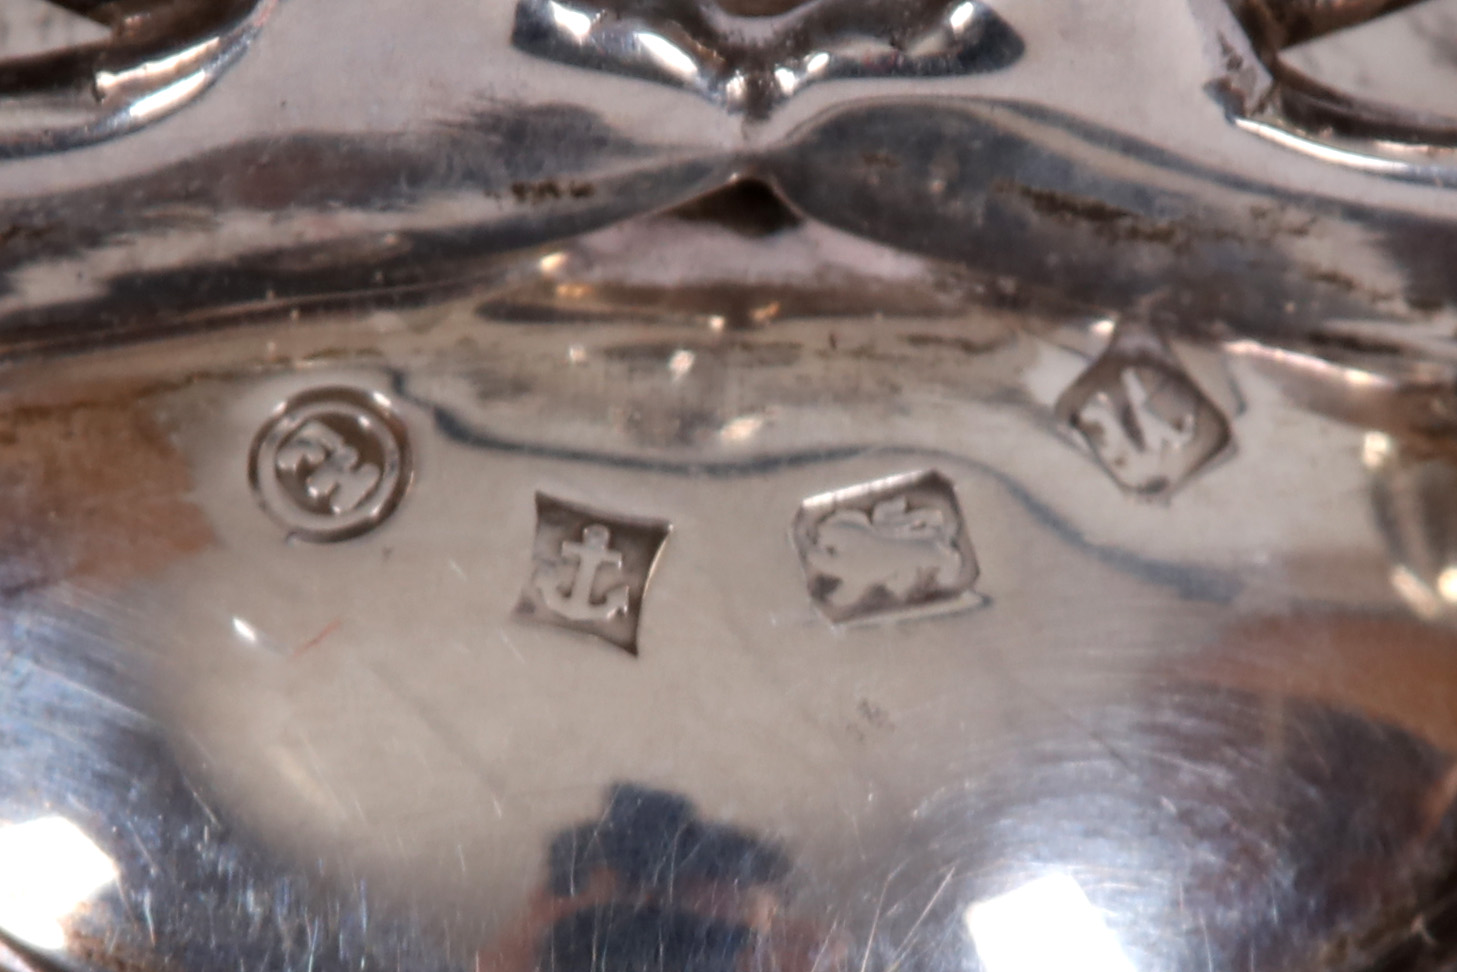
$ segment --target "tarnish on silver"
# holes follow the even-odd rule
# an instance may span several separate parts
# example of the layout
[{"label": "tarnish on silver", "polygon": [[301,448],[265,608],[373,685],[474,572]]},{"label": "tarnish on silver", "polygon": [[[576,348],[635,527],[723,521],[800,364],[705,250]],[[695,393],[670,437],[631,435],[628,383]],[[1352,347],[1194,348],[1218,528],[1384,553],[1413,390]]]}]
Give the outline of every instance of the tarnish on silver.
[{"label": "tarnish on silver", "polygon": [[[767,25],[726,13],[714,5],[674,0],[519,0],[512,42],[521,50],[564,63],[647,79],[696,92],[731,113],[763,119],[777,106],[811,84],[844,79],[922,78],[973,74],[1006,68],[1022,56],[1022,41],[983,0],[833,0],[800,6],[776,17]],[[888,22],[896,25],[889,33],[882,29]]]},{"label": "tarnish on silver", "polygon": [[536,497],[537,522],[532,573],[515,611],[519,617],[596,636],[634,655],[638,655],[638,631],[645,597],[654,566],[672,527],[666,522],[597,511],[538,493]]},{"label": "tarnish on silver", "polygon": [[154,14],[143,7],[128,14],[126,4],[100,5],[102,12],[116,15],[116,39],[80,49],[68,49],[11,61],[0,60],[0,159],[61,151],[126,134],[169,115],[201,96],[246,49],[279,0],[218,0],[209,15],[201,18],[182,2],[172,4],[174,16],[169,20],[166,9]]},{"label": "tarnish on silver", "polygon": [[[0,971],[42,972],[1439,972],[1457,963],[1457,272],[1457,203],[1438,139],[1406,125],[1323,128],[1280,88],[1312,52],[1286,42],[1384,10],[1387,0],[1287,0],[1271,35],[1225,0],[723,1],[291,0],[245,9],[228,0],[64,0],[85,17],[167,15],[156,51],[187,51],[203,37],[167,11],[268,14],[200,99],[109,139],[90,113],[0,164]],[[1425,66],[1411,86],[1440,111],[1446,30],[1415,30]],[[1322,148],[1298,153],[1231,123],[1270,111]],[[1026,49],[994,46],[993,11]],[[1389,166],[1352,166],[1332,145]]]},{"label": "tarnish on silver", "polygon": [[897,475],[811,497],[804,502],[793,524],[792,537],[804,570],[811,599],[828,620],[843,623],[944,612],[981,603],[973,588],[980,571],[952,482],[936,471]]},{"label": "tarnish on silver", "polygon": [[394,512],[408,488],[413,474],[407,429],[383,394],[345,387],[327,387],[307,391],[283,403],[260,431],[249,454],[249,478],[263,508],[295,537],[320,543],[351,539],[376,527]]}]

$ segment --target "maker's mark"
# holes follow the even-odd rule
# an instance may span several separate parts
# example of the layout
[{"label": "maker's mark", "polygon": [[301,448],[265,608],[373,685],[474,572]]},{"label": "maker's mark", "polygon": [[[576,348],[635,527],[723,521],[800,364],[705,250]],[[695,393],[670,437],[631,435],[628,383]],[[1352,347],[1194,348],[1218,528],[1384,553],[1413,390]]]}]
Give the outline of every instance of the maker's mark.
[{"label": "maker's mark", "polygon": [[374,528],[391,515],[408,488],[411,471],[406,429],[383,395],[355,388],[317,388],[294,397],[278,408],[256,437],[250,455],[249,475],[254,490],[265,510],[294,536],[318,543],[352,538]]},{"label": "maker's mark", "polygon": [[928,610],[944,610],[978,602],[972,589],[980,572],[951,482],[935,471],[926,471],[874,481],[811,497],[803,503],[793,526],[793,536],[815,605],[831,622],[842,623]]},{"label": "maker's mark", "polygon": [[517,615],[543,623],[595,635],[636,655],[638,628],[643,599],[657,557],[671,529],[666,522],[633,518],[589,509],[537,493],[537,525],[534,549],[534,569],[516,609]]}]

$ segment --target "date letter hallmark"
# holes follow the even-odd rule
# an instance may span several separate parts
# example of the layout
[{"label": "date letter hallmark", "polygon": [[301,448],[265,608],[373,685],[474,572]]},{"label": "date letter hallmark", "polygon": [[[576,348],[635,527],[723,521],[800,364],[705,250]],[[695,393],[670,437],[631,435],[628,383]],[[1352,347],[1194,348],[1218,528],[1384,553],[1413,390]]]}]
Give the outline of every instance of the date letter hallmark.
[{"label": "date letter hallmark", "polygon": [[1163,501],[1232,446],[1232,435],[1228,420],[1183,369],[1174,353],[1153,330],[1123,324],[1116,331],[1108,349],[1062,395],[1054,408],[1058,418],[1079,435],[1103,469],[1128,493]]},{"label": "date letter hallmark", "polygon": [[791,533],[807,578],[810,597],[827,620],[838,624],[950,610],[981,603],[972,588],[980,572],[951,482],[939,473],[931,471],[883,479],[812,497],[803,502]]},{"label": "date letter hallmark", "polygon": [[665,522],[631,518],[583,508],[540,493],[536,494],[537,520],[533,571],[515,611],[519,617],[597,636],[636,656],[638,652],[637,634],[644,596],[655,563],[671,527]]}]

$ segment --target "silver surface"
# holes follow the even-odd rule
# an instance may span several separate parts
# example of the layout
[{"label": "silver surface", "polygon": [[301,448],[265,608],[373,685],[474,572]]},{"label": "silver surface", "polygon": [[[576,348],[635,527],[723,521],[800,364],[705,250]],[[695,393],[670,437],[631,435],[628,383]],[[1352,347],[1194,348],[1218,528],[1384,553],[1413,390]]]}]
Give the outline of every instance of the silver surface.
[{"label": "silver surface", "polygon": [[[1457,873],[1457,495],[1451,249],[1457,209],[1440,152],[1407,166],[1379,139],[1358,146],[1381,166],[1286,147],[1246,131],[1283,58],[1220,2],[809,5],[565,4],[280,0],[205,93],[131,133],[0,162],[0,969],[88,972],[398,969],[480,972],[983,972],[1442,969],[1454,962]],[[988,63],[938,30],[964,7],[1017,41],[1016,55]],[[866,34],[859,68],[765,95],[785,65],[838,64],[853,33]],[[677,80],[643,68],[643,32],[699,46]],[[519,30],[548,16],[580,43],[533,48]],[[760,93],[734,102],[732,77]]]},{"label": "silver surface", "polygon": [[115,137],[148,125],[188,104],[214,83],[251,42],[278,0],[216,0],[150,3],[118,2],[94,4],[79,0],[113,35],[105,40],[61,45],[20,56],[0,51],[0,158],[43,155]]}]

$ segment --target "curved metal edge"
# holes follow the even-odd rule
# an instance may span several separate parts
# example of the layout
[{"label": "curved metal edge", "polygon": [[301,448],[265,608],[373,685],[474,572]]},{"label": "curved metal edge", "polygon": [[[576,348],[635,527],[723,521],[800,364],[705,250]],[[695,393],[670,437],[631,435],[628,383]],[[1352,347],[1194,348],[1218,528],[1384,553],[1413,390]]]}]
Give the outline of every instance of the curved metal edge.
[{"label": "curved metal edge", "polygon": [[[167,50],[121,68],[109,68],[98,58],[89,84],[69,97],[95,101],[93,115],[73,125],[20,130],[11,134],[0,134],[0,160],[28,157],[74,149],[124,135],[166,117],[197,99],[242,55],[275,8],[279,0],[260,0],[212,33],[183,47]],[[41,92],[33,97],[51,99],[55,92]],[[18,100],[23,103],[28,97],[22,94]]]},{"label": "curved metal edge", "polygon": [[4,937],[0,935],[0,972],[53,972],[10,944]]},{"label": "curved metal edge", "polygon": [[[1280,146],[1322,161],[1374,175],[1441,188],[1457,187],[1457,145],[1440,146],[1354,139],[1341,139],[1304,130],[1277,116],[1251,117],[1232,114],[1229,119],[1235,127]],[[1399,156],[1421,156],[1421,162]]]},{"label": "curved metal edge", "polygon": [[[1330,33],[1365,21],[1359,18],[1336,19],[1308,35],[1283,23],[1275,23],[1265,2],[1251,2],[1237,10],[1226,0],[1189,0],[1197,15],[1208,25],[1219,46],[1216,77],[1205,89],[1224,109],[1228,120],[1236,128],[1323,162],[1380,177],[1441,188],[1457,185],[1457,125],[1450,120],[1416,113],[1333,89],[1280,62],[1279,51],[1291,43]],[[1382,14],[1407,5],[1402,1],[1384,6]]]}]

